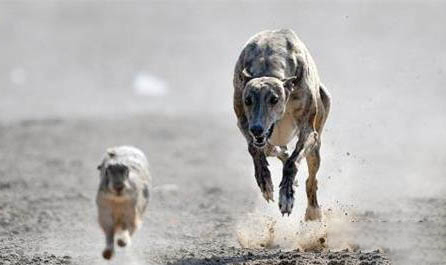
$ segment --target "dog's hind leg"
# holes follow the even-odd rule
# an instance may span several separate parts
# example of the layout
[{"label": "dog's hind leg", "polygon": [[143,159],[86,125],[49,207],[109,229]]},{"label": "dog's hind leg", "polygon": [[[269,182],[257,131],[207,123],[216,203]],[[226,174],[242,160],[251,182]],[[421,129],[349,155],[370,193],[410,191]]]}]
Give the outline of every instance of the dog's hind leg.
[{"label": "dog's hind leg", "polygon": [[121,247],[126,247],[129,243],[130,245],[130,238],[129,227],[127,223],[125,222],[124,221],[119,230],[118,236],[117,245]]},{"label": "dog's hind leg", "polygon": [[318,202],[317,197],[317,193],[318,185],[316,176],[320,166],[321,160],[320,152],[321,144],[321,136],[324,125],[330,110],[331,103],[331,99],[329,95],[325,86],[321,84],[320,89],[320,93],[322,104],[321,108],[319,112],[321,118],[316,120],[315,127],[319,134],[318,143],[316,147],[312,150],[306,158],[308,167],[308,171],[309,175],[306,181],[306,191],[308,203],[305,216],[305,221],[317,220],[321,220],[321,211]]},{"label": "dog's hind leg", "polygon": [[317,182],[316,175],[318,171],[320,164],[320,143],[307,157],[307,162],[309,175],[306,181],[306,191],[308,203],[305,216],[305,221],[317,220],[321,220],[321,213],[318,202],[317,197]]}]

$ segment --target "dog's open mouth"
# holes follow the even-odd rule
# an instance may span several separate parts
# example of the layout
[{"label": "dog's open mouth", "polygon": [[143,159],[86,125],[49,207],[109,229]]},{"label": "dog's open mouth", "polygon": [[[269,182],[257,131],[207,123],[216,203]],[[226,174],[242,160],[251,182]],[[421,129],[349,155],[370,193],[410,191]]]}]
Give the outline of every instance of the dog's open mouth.
[{"label": "dog's open mouth", "polygon": [[253,140],[254,145],[260,148],[265,146],[267,142],[267,141],[271,136],[273,132],[274,128],[274,124],[271,125],[271,126],[265,134],[261,136],[254,137],[254,142]]}]

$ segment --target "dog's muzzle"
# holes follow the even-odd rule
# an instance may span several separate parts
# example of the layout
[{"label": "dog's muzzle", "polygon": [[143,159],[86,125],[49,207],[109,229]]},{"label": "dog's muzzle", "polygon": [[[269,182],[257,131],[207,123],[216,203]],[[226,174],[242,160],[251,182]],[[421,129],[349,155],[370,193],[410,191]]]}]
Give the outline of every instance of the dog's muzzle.
[{"label": "dog's muzzle", "polygon": [[267,130],[265,134],[258,136],[253,136],[253,143],[256,147],[261,148],[263,148],[266,144],[268,140],[271,136],[273,132],[274,128],[274,124],[272,124],[270,128]]}]

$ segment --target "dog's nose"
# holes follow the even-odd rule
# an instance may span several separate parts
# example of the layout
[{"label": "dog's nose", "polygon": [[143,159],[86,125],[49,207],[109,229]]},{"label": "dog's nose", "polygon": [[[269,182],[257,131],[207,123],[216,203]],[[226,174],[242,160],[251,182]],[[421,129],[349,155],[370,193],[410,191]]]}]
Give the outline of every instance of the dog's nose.
[{"label": "dog's nose", "polygon": [[117,192],[121,192],[124,188],[124,185],[122,184],[116,184],[115,183],[114,188]]},{"label": "dog's nose", "polygon": [[253,135],[257,137],[262,135],[264,131],[263,127],[260,125],[254,125],[250,127],[250,130]]}]

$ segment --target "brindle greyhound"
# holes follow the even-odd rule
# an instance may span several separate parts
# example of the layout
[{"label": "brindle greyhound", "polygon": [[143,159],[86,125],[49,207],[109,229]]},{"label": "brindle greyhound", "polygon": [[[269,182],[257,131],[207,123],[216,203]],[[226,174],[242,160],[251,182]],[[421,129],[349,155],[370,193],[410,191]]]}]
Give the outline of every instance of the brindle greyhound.
[{"label": "brindle greyhound", "polygon": [[[317,184],[316,175],[320,165],[321,134],[330,109],[330,97],[325,87],[321,84],[316,66],[308,50],[291,29],[262,31],[251,38],[246,44],[239,57],[235,67],[233,83],[234,87],[234,108],[238,121],[238,126],[248,143],[248,149],[253,159],[256,181],[266,200],[273,201],[273,186],[266,156],[277,156],[283,163],[283,177],[280,184],[279,205],[282,214],[290,214],[292,210],[294,201],[294,192],[293,185],[297,172],[297,168],[303,158],[307,158],[309,176],[306,182],[306,189],[308,204],[304,220],[316,220],[321,218],[320,210],[317,199]],[[298,139],[294,150],[290,156],[287,152],[287,145],[297,137]]]}]

